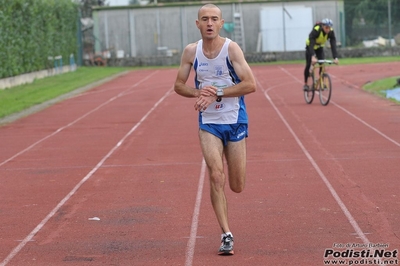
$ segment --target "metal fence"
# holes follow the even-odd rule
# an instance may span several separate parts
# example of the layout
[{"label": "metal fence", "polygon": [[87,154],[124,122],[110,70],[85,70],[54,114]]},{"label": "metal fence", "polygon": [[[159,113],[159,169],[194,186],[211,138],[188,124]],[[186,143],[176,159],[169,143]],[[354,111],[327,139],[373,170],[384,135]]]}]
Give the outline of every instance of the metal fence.
[{"label": "metal fence", "polygon": [[[183,6],[164,6],[105,8],[101,8],[93,10],[95,43],[95,53],[109,52],[117,56],[124,57],[147,56],[166,53],[180,53],[188,43],[197,41],[200,37],[199,31],[196,26],[195,22],[200,5],[187,5]],[[314,23],[325,17],[330,17],[336,22],[335,27],[339,41],[343,36],[344,29],[343,6],[343,1],[309,1],[301,2],[277,3],[279,2],[237,3],[220,4],[226,27],[221,32],[222,36],[238,40],[239,37],[245,40],[241,48],[247,52],[260,52],[270,49],[264,45],[268,41],[272,43],[276,42],[284,44],[278,48],[285,51],[285,46],[290,47],[290,43],[296,42],[301,43],[301,49],[304,48],[305,40]],[[307,28],[303,29],[303,35],[298,35],[299,29],[295,28],[305,19],[310,23]],[[239,35],[232,30],[239,14],[242,27]],[[278,14],[273,21],[263,21],[263,14]],[[307,10],[310,16],[304,17],[302,13],[296,14],[297,10]],[[276,35],[268,34],[267,28]],[[291,21],[292,28],[287,27]],[[294,41],[292,36],[297,36]]]},{"label": "metal fence", "polygon": [[[344,0],[333,0],[331,1],[255,2],[227,3],[218,4],[222,12],[225,23],[221,35],[232,39],[238,42],[246,53],[285,52],[304,50],[306,39],[315,22],[327,17],[334,21],[334,28],[338,42],[343,47],[347,46],[374,45],[396,45],[394,41],[390,42],[382,39],[392,39],[400,32],[399,23],[400,18],[396,17],[384,20],[378,25],[372,25],[368,23],[362,23],[362,17],[355,16],[350,17],[351,23],[347,21],[348,17],[345,11]],[[152,6],[102,7],[93,10],[94,26],[94,54],[100,54],[105,57],[122,58],[148,57],[158,55],[171,56],[175,54],[180,54],[187,44],[198,40],[201,36],[195,24],[198,10],[202,4],[197,5],[167,6]],[[386,18],[389,17],[390,8],[386,8]],[[83,55],[87,58],[91,56],[87,50]],[[362,44],[366,41],[373,41],[379,40],[373,43]],[[242,27],[240,31],[236,31],[238,27]]]}]

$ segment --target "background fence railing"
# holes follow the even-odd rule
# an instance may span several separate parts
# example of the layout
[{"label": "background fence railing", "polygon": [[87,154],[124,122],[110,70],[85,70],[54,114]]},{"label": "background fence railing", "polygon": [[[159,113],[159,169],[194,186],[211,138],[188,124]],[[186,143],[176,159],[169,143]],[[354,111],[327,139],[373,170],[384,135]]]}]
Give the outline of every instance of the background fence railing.
[{"label": "background fence railing", "polygon": [[[94,37],[90,38],[94,43],[93,53],[108,56],[119,56],[129,57],[152,56],[165,53],[169,54],[180,53],[188,43],[195,42],[201,37],[195,23],[198,10],[202,4],[195,4],[154,6],[106,7],[97,8],[93,10],[94,27],[93,32]],[[227,26],[221,30],[221,35],[232,39],[243,45],[242,49],[247,52],[258,52],[273,51],[273,48],[264,45],[267,41],[283,43],[277,48],[282,51],[289,51],[293,43],[299,43],[299,50],[304,49],[305,41],[315,22],[326,17],[332,18],[335,22],[335,29],[339,42],[344,36],[344,10],[343,1],[331,0],[332,1],[278,2],[258,2],[224,3],[218,4],[222,11],[223,17]],[[273,14],[278,16],[270,22],[263,14]],[[307,27],[300,27],[301,22],[306,19],[308,23]],[[270,26],[277,35],[269,34],[273,31],[264,30]],[[85,51],[87,57],[91,57],[90,48]],[[239,31],[231,28],[234,24],[241,28]],[[308,16],[302,16],[305,11]],[[245,42],[238,39],[244,38]],[[240,15],[240,21],[236,20]],[[300,29],[304,32],[299,34]]]},{"label": "background fence railing", "polygon": [[[361,0],[357,1],[349,0],[325,0],[321,1],[276,1],[229,3],[219,3],[226,25],[221,31],[221,35],[232,39],[243,45],[242,49],[247,53],[304,51],[305,41],[315,22],[327,17],[334,21],[334,28],[337,39],[341,47],[360,47],[368,45],[381,46],[387,46],[400,45],[393,40],[400,34],[400,14],[399,9],[400,1],[394,0],[379,0],[375,1]],[[147,6],[109,7],[101,7],[93,9],[94,27],[92,40],[94,44],[84,51],[87,58],[95,54],[107,57],[142,57],[160,55],[171,55],[181,52],[188,43],[197,41],[200,37],[199,32],[195,25],[198,9],[203,3],[195,4],[182,3],[171,5],[156,6],[151,4]],[[242,33],[238,35],[235,25],[240,25]],[[235,22],[239,13],[241,17],[240,23]],[[239,37],[246,41],[239,41]]]}]

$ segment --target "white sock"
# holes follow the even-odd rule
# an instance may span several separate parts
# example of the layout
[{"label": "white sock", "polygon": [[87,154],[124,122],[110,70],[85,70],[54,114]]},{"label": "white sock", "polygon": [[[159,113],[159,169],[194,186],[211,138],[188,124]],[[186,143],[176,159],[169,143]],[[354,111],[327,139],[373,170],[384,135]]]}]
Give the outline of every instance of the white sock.
[{"label": "white sock", "polygon": [[222,235],[224,236],[228,236],[229,235],[233,237],[233,234],[231,232],[227,232]]}]

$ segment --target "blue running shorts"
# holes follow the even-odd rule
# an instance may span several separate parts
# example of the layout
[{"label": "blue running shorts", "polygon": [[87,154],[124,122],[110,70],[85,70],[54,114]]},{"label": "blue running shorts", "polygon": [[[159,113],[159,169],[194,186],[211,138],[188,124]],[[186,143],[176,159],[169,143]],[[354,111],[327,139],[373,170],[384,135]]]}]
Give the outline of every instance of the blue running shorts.
[{"label": "blue running shorts", "polygon": [[240,123],[236,124],[200,124],[200,129],[201,129],[210,133],[221,139],[223,143],[225,147],[229,141],[234,142],[239,141],[243,139],[248,136],[248,124]]}]

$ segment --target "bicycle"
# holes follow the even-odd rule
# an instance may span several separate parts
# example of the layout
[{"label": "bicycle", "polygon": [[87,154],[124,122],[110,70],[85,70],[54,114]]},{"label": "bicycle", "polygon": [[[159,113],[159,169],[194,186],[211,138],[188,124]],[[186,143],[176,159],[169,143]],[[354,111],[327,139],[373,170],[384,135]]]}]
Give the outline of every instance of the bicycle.
[{"label": "bicycle", "polygon": [[[325,64],[334,64],[334,62],[330,60],[318,60],[316,64],[311,67],[310,76],[312,80],[312,84],[309,90],[304,91],[304,97],[307,104],[311,104],[314,98],[315,91],[318,91],[320,102],[324,107],[329,103],[331,96],[332,90],[332,86],[331,79],[329,75],[326,70]],[[319,69],[319,76],[320,77],[316,78],[317,73],[316,72],[317,69]]]}]

